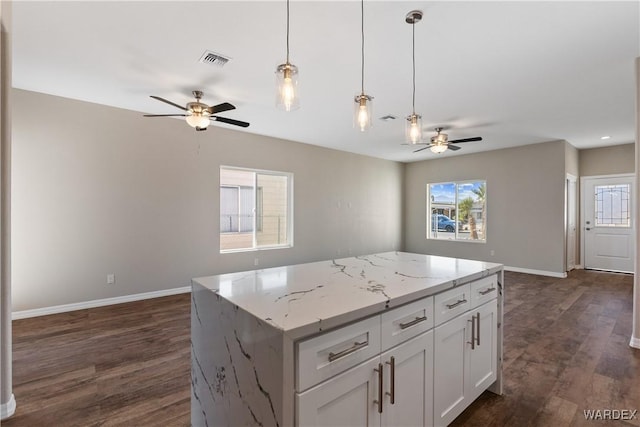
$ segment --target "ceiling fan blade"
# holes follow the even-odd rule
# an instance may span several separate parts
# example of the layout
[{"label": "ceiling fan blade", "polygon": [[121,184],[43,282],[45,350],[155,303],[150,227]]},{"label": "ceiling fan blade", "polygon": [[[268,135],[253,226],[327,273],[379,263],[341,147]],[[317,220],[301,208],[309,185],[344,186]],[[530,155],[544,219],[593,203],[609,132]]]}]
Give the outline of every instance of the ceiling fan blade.
[{"label": "ceiling fan blade", "polygon": [[467,138],[454,140],[450,140],[447,142],[452,143],[461,143],[465,142],[482,141],[482,137],[470,137],[472,138]]},{"label": "ceiling fan blade", "polygon": [[454,145],[447,145],[448,149],[452,150],[454,151],[459,150],[462,148]]},{"label": "ceiling fan blade", "polygon": [[151,95],[150,97],[157,100],[168,104],[185,111],[189,111],[183,106],[181,106],[177,104],[160,97]]},{"label": "ceiling fan blade", "polygon": [[210,116],[212,120],[221,122],[238,126],[243,127],[248,127],[250,124],[246,122],[227,118],[214,116]]},{"label": "ceiling fan blade", "polygon": [[195,130],[198,131],[206,131],[207,129],[207,127],[203,128],[199,127],[196,127]]},{"label": "ceiling fan blade", "polygon": [[417,150],[413,151],[413,153],[416,153],[424,150],[429,148],[431,146],[429,145],[427,146],[426,146]]},{"label": "ceiling fan blade", "polygon": [[221,112],[232,110],[236,108],[235,106],[229,103],[225,102],[208,108],[210,114],[215,114]]},{"label": "ceiling fan blade", "polygon": [[189,115],[183,114],[145,114],[144,117],[185,117]]}]

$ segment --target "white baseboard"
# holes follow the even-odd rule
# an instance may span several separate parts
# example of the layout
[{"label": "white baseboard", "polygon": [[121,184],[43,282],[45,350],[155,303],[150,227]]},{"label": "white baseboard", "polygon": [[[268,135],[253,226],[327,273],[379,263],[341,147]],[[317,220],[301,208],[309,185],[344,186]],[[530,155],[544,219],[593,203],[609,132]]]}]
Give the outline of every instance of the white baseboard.
[{"label": "white baseboard", "polygon": [[11,394],[10,400],[6,403],[2,403],[0,406],[0,420],[4,420],[10,417],[15,413],[16,407],[16,403],[15,398],[13,394]]},{"label": "white baseboard", "polygon": [[524,273],[529,274],[546,276],[560,278],[566,278],[567,276],[566,272],[561,272],[563,273],[548,271],[531,269],[523,268],[518,267],[504,266],[504,270],[514,272]]},{"label": "white baseboard", "polygon": [[629,345],[634,348],[640,349],[640,338],[631,336],[630,342]]},{"label": "white baseboard", "polygon": [[191,285],[185,287],[135,294],[76,303],[67,304],[13,312],[12,317],[13,320],[28,318],[85,309],[117,304],[136,301],[174,295],[183,293],[187,293],[191,291]]}]

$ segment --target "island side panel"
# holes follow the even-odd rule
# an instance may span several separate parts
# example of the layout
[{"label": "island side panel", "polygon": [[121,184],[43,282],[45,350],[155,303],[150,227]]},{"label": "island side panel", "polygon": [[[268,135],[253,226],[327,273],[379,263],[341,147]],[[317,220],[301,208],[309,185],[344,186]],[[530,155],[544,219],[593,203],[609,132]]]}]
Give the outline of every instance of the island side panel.
[{"label": "island side panel", "polygon": [[222,425],[233,426],[283,426],[283,335],[279,330],[245,312],[221,297],[217,293],[196,283],[192,283],[191,325],[191,423],[193,427]]},{"label": "island side panel", "polygon": [[504,270],[502,269],[497,273],[498,281],[498,307],[497,320],[498,324],[497,331],[497,372],[496,381],[487,389],[495,394],[502,395],[503,393],[503,354],[504,350],[503,348],[504,326],[504,300],[505,296],[504,275]]}]

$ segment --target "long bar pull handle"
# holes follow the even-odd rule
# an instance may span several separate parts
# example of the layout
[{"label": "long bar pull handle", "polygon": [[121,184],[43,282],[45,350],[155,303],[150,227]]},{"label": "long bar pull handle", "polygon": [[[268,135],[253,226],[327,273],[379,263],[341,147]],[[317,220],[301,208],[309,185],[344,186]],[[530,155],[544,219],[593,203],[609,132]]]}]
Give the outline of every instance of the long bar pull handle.
[{"label": "long bar pull handle", "polygon": [[393,405],[395,402],[395,357],[392,356],[390,359],[390,362],[384,362],[390,365],[390,382],[391,380],[390,388],[390,392],[385,393],[390,396],[390,403]]},{"label": "long bar pull handle", "polygon": [[480,345],[480,314],[479,311],[476,315],[476,329],[477,327],[476,336],[476,343],[479,347]]},{"label": "long bar pull handle", "polygon": [[328,356],[328,360],[331,362],[348,355],[368,345],[368,341],[363,341],[365,342],[354,342],[353,346],[347,349],[341,351],[337,353],[330,352]]},{"label": "long bar pull handle", "polygon": [[400,329],[405,329],[415,325],[419,323],[427,320],[427,316],[423,316],[421,317],[417,317],[413,320],[405,323],[399,323]]},{"label": "long bar pull handle", "polygon": [[471,320],[468,320],[469,323],[469,321],[472,323],[471,328],[471,341],[466,343],[470,343],[471,345],[471,349],[474,350],[475,348],[475,344],[476,340],[475,333],[476,330],[475,325],[476,317],[474,316],[472,316]]},{"label": "long bar pull handle", "polygon": [[466,298],[461,300],[459,300],[455,303],[451,304],[446,304],[446,306],[448,309],[452,309],[458,306],[467,302]]},{"label": "long bar pull handle", "polygon": [[478,292],[480,293],[478,294],[485,295],[496,290],[495,286]]},{"label": "long bar pull handle", "polygon": [[378,412],[381,413],[383,412],[383,365],[384,364],[380,363],[378,365],[378,369],[374,369],[374,371],[378,373],[378,400],[374,400],[374,401],[378,406]]}]

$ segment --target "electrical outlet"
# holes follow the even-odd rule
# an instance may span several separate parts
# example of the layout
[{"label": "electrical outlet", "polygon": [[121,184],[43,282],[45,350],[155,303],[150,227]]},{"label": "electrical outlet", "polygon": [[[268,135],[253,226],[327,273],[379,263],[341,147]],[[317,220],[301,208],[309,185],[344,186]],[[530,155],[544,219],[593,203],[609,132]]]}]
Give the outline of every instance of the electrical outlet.
[{"label": "electrical outlet", "polygon": [[259,264],[259,260],[258,258],[254,258],[254,266],[258,266]]},{"label": "electrical outlet", "polygon": [[107,284],[115,284],[115,274],[111,273],[109,274],[107,274]]},{"label": "electrical outlet", "polygon": [[495,255],[495,251],[493,250],[491,250],[490,253],[491,256],[494,256]]}]

